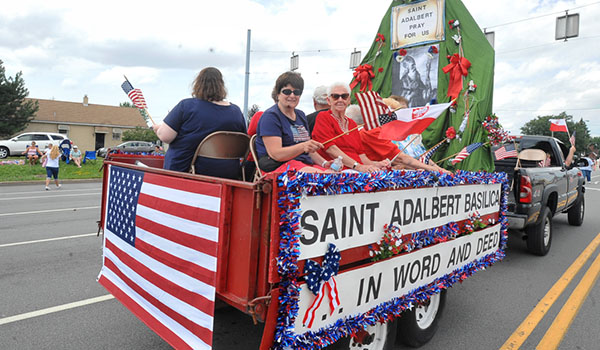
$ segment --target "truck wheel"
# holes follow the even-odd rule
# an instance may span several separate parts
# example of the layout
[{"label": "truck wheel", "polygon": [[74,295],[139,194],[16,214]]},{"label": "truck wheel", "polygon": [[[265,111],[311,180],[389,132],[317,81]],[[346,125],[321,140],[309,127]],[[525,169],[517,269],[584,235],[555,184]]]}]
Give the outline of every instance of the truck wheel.
[{"label": "truck wheel", "polygon": [[573,226],[581,226],[583,222],[584,218],[585,206],[584,194],[580,191],[578,201],[568,212],[568,223]]},{"label": "truck wheel", "polygon": [[382,323],[377,323],[376,325],[367,327],[364,333],[357,334],[357,339],[351,337],[343,338],[335,344],[326,348],[331,350],[335,349],[374,350],[393,350],[396,336],[397,326],[397,320],[393,320],[393,321],[381,324]]},{"label": "truck wheel", "polygon": [[443,311],[446,299],[446,290],[443,290],[441,293],[432,295],[427,305],[417,306],[410,310],[405,311],[398,320],[398,335],[397,342],[401,343],[408,346],[416,348],[421,346],[428,342],[434,335],[437,330],[439,321]]},{"label": "truck wheel", "polygon": [[552,240],[552,214],[550,208],[544,207],[541,214],[541,220],[538,225],[527,227],[526,231],[527,235],[527,247],[529,251],[536,255],[543,256],[549,252]]},{"label": "truck wheel", "polygon": [[0,159],[3,159],[8,157],[10,152],[9,152],[8,148],[4,147],[0,147]]}]

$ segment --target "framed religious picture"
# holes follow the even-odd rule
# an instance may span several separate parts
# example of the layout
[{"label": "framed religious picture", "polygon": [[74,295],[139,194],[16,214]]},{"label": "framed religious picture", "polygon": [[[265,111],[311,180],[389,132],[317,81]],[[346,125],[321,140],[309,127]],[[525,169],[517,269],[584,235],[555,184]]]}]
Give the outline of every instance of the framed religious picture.
[{"label": "framed religious picture", "polygon": [[430,102],[437,97],[437,93],[438,83],[437,79],[439,60],[438,45],[426,45],[407,49],[405,49],[405,55],[395,55],[396,59],[392,63],[392,94],[405,97],[409,102],[409,108],[423,106]]},{"label": "framed religious picture", "polygon": [[415,46],[444,40],[445,0],[422,0],[396,6],[392,8],[391,15],[391,49],[393,50],[405,47]]}]

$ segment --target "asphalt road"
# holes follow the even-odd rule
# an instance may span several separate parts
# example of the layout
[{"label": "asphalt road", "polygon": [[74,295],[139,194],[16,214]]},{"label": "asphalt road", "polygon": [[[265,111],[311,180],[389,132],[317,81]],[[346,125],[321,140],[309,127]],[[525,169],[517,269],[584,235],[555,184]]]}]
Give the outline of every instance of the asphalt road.
[{"label": "asphalt road", "polygon": [[[60,190],[43,191],[43,184],[0,186],[0,349],[171,349],[168,345],[115,300],[107,296],[107,292],[95,281],[101,266],[101,238],[96,236],[99,214],[101,183],[65,183]],[[526,251],[525,243],[511,236],[506,257],[503,261],[455,286],[449,292],[445,311],[437,335],[421,349],[499,349],[581,253],[600,232],[600,172],[596,172],[586,195],[586,217],[582,227],[569,227],[565,215],[555,216],[552,249],[546,257],[533,256]],[[214,349],[257,349],[260,341],[261,326],[253,326],[249,317],[233,309],[227,308],[216,311]],[[560,349],[598,349],[600,342],[600,282],[596,281],[561,344]],[[520,349],[534,349],[599,252],[599,247],[591,256],[523,344]]]}]

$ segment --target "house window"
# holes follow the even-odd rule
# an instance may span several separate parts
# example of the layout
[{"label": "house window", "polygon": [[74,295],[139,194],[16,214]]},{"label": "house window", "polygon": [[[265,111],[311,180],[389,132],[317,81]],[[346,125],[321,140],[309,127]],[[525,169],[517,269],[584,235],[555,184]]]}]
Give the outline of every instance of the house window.
[{"label": "house window", "polygon": [[121,140],[122,130],[123,129],[117,128],[113,128],[112,131],[112,139],[117,141]]},{"label": "house window", "polygon": [[60,134],[64,134],[68,139],[69,128],[70,129],[69,125],[60,125],[59,123],[58,127],[58,131]]}]

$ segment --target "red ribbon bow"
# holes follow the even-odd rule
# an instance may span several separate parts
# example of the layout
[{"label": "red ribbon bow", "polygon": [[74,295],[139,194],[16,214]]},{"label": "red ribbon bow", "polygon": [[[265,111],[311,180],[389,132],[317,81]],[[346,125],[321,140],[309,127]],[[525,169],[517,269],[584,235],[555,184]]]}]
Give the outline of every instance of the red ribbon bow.
[{"label": "red ribbon bow", "polygon": [[450,63],[443,68],[443,72],[447,75],[450,71],[450,76],[447,95],[452,98],[457,98],[463,88],[463,76],[468,76],[468,70],[471,66],[471,62],[464,57],[459,56],[459,54],[455,53],[450,58]]},{"label": "red ribbon bow", "polygon": [[354,79],[350,86],[352,90],[358,84],[360,84],[360,92],[365,92],[368,90],[372,90],[372,82],[371,80],[375,77],[373,71],[373,67],[369,64],[364,64],[357,67],[353,73]]},{"label": "red ribbon bow", "polygon": [[382,43],[385,42],[385,38],[384,35],[380,34],[382,33],[377,33],[377,37],[376,42],[377,42],[381,41]]}]

